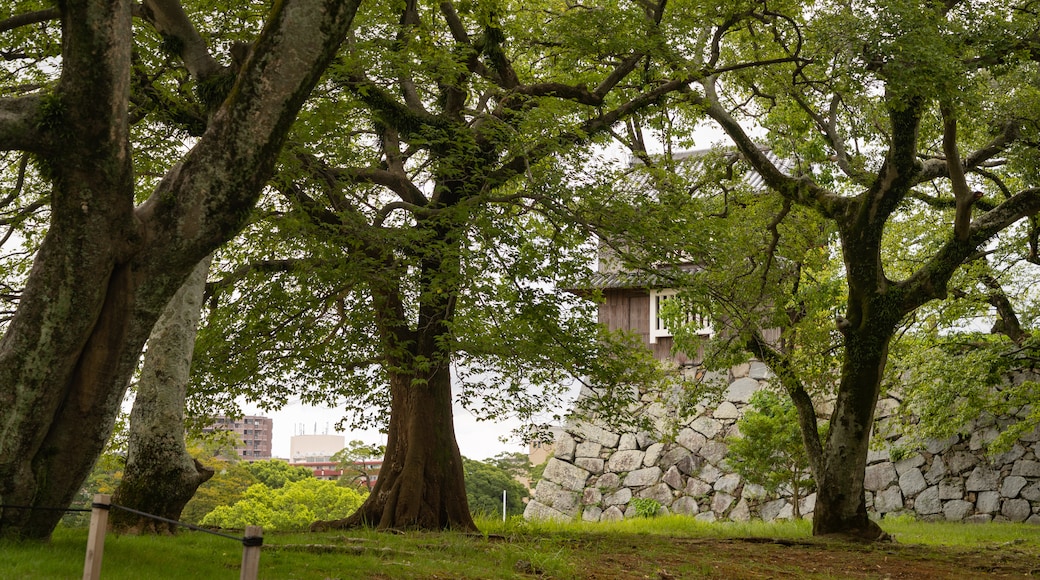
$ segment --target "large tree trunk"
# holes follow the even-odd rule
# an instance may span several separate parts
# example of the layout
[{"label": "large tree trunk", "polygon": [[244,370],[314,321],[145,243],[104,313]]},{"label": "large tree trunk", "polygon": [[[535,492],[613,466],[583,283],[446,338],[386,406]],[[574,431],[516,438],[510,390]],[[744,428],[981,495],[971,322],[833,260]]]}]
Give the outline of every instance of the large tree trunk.
[{"label": "large tree trunk", "polygon": [[450,374],[446,366],[433,371],[428,382],[414,381],[412,376],[397,374],[391,377],[392,407],[385,457],[375,485],[368,498],[355,514],[343,520],[315,523],[314,529],[367,526],[383,529],[448,529],[475,531],[476,527],[469,510],[463,475],[462,460],[454,434]]},{"label": "large tree trunk", "polygon": [[[0,513],[0,536],[47,538],[71,502],[106,443],[132,373],[155,320],[197,263],[240,229],[269,177],[292,120],[344,37],[360,0],[302,0],[276,5],[232,91],[213,116],[205,134],[161,182],[147,202],[135,208],[128,114],[132,35],[130,0],[70,0],[59,3],[63,32],[61,79],[51,98],[36,101],[37,109],[12,109],[8,99],[0,98],[0,148],[11,149],[30,143],[54,176],[50,227],[38,253],[17,310],[0,343],[0,504],[10,505]],[[42,134],[10,137],[11,129]]]},{"label": "large tree trunk", "polygon": [[[178,520],[185,505],[193,496],[199,486],[213,476],[214,471],[203,466],[187,452],[184,434],[184,411],[192,358],[207,276],[211,259],[207,258],[198,264],[189,278],[170,302],[154,328],[149,341],[130,419],[127,461],[122,480],[113,497],[113,503],[172,520]],[[109,516],[114,530],[126,533],[175,533],[177,526],[118,509]]]},{"label": "large tree trunk", "polygon": [[822,469],[817,474],[817,497],[813,522],[813,535],[841,535],[860,539],[875,540],[884,538],[885,534],[875,522],[869,519],[866,508],[864,489],[865,467],[874,414],[892,333],[874,328],[869,330],[847,333],[845,343],[846,352],[837,399],[823,453]]}]

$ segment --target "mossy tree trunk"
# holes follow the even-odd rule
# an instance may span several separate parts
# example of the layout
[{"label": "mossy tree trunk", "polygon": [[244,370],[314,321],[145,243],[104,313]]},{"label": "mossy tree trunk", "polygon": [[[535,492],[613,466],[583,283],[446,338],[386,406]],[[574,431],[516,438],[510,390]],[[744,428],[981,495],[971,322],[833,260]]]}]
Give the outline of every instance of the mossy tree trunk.
[{"label": "mossy tree trunk", "polygon": [[[214,474],[213,470],[205,467],[188,453],[185,445],[184,412],[192,357],[210,260],[207,258],[198,264],[185,283],[169,303],[153,330],[149,340],[130,418],[127,459],[122,479],[112,498],[114,503],[172,520],[178,520],[185,505],[193,496],[198,487]],[[126,533],[174,533],[178,526],[118,509],[110,515],[110,524],[114,530]]]},{"label": "mossy tree trunk", "polygon": [[[27,150],[37,155],[52,181],[50,225],[36,257],[17,310],[0,341],[0,503],[11,506],[0,512],[0,537],[48,538],[63,513],[50,509],[69,506],[106,443],[130,379],[154,323],[197,263],[241,229],[271,173],[290,124],[345,36],[360,0],[302,0],[276,5],[228,97],[211,116],[206,131],[158,185],[148,200],[136,208],[129,115],[133,3],[128,0],[69,0],[58,4],[61,23],[61,75],[51,93],[36,96],[0,99],[0,150]],[[177,1],[157,0],[146,2],[152,9],[176,8],[165,14],[192,28]],[[184,41],[184,52],[199,48]]]}]

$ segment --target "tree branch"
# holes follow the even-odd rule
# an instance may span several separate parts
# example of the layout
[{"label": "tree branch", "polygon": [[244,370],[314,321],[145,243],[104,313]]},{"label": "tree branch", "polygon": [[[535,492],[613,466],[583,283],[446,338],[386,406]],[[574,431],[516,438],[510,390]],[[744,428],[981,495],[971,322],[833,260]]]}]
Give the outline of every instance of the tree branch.
[{"label": "tree branch", "polygon": [[18,150],[39,152],[44,148],[45,142],[42,133],[38,128],[40,122],[42,97],[35,95],[21,97],[0,99],[0,150]]}]

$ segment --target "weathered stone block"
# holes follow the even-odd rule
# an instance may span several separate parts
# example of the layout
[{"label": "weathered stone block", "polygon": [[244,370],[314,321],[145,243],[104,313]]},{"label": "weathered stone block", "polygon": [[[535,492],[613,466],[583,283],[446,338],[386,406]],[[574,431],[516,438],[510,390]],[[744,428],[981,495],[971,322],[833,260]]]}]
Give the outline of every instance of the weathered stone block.
[{"label": "weathered stone block", "polygon": [[577,445],[574,454],[574,458],[599,458],[603,446],[597,442],[587,441]]},{"label": "weathered stone block", "polygon": [[617,506],[612,506],[604,510],[599,520],[604,522],[611,521],[620,521],[624,519],[624,514],[622,510]]},{"label": "weathered stone block", "polygon": [[632,497],[631,488],[623,487],[612,493],[603,495],[602,504],[608,506],[623,505],[628,503]]},{"label": "weathered stone block", "polygon": [[900,404],[898,400],[888,397],[889,398],[880,399],[876,405],[875,416],[876,418],[880,419],[889,417],[895,414],[898,409]]},{"label": "weathered stone block", "polygon": [[1008,518],[1011,522],[1024,522],[1031,514],[1031,507],[1029,502],[1024,499],[1012,499],[1004,501],[1001,514]]},{"label": "weathered stone block", "polygon": [[691,452],[698,452],[708,439],[704,435],[688,427],[683,429],[677,434],[676,439],[677,443]]},{"label": "weathered stone block", "polygon": [[641,487],[655,484],[660,480],[662,473],[661,469],[656,466],[630,471],[622,480],[622,485],[629,487]]},{"label": "weathered stone block", "polygon": [[699,507],[695,499],[688,496],[682,496],[674,501],[671,506],[672,513],[690,516],[698,513]]},{"label": "weathered stone block", "polygon": [[865,471],[864,485],[865,489],[872,491],[878,491],[887,488],[897,480],[897,475],[893,464],[888,462],[868,466]]},{"label": "weathered stone block", "polygon": [[937,514],[942,511],[942,505],[940,500],[938,487],[932,486],[918,494],[914,501],[914,511],[922,515]]},{"label": "weathered stone block", "polygon": [[670,488],[665,483],[659,483],[642,490],[638,493],[638,497],[656,500],[660,505],[666,507],[672,504],[674,497]]},{"label": "weathered stone block", "polygon": [[903,498],[902,492],[898,485],[892,485],[886,489],[878,492],[875,498],[875,503],[874,508],[879,513],[886,513],[898,511],[904,509]]},{"label": "weathered stone block", "polygon": [[620,436],[618,447],[619,450],[638,450],[639,448],[638,442],[635,434],[629,433],[625,433]]},{"label": "weathered stone block", "polygon": [[949,449],[959,441],[959,435],[956,434],[941,440],[937,440],[931,439],[925,442],[925,450],[933,454],[939,454],[947,452]]},{"label": "weathered stone block", "polygon": [[569,461],[573,459],[576,447],[576,441],[571,435],[565,432],[560,432],[557,436],[553,447],[554,451],[554,456],[561,459]]},{"label": "weathered stone block", "polygon": [[652,445],[658,442],[654,436],[650,433],[646,431],[641,431],[635,435],[640,449],[645,450]]},{"label": "weathered stone block", "polygon": [[904,471],[899,478],[899,485],[905,497],[913,497],[922,491],[927,487],[927,483],[923,475],[917,467]]},{"label": "weathered stone block", "polygon": [[642,466],[645,455],[645,451],[635,450],[625,450],[623,451],[618,451],[611,455],[605,467],[607,471],[619,473],[632,471]]},{"label": "weathered stone block", "polygon": [[870,465],[877,463],[890,461],[890,447],[886,445],[880,449],[876,449],[872,446],[868,449],[867,460],[867,464]]},{"label": "weathered stone block", "polygon": [[678,461],[675,465],[681,472],[687,475],[697,475],[703,466],[703,459],[697,456],[691,455],[688,454]]},{"label": "weathered stone block", "polygon": [[554,509],[534,500],[527,503],[524,513],[524,518],[530,520],[542,521],[543,520],[569,521],[571,518],[558,510]]},{"label": "weathered stone block", "polygon": [[594,424],[582,420],[574,429],[575,434],[582,437],[587,441],[592,441],[600,444],[606,447],[617,448],[621,436]]},{"label": "weathered stone block", "polygon": [[556,483],[567,489],[574,491],[579,491],[584,488],[590,473],[586,470],[556,458],[551,458],[547,464],[543,473],[543,478]]},{"label": "weathered stone block", "polygon": [[1011,476],[1012,475],[1027,477],[1040,477],[1040,461],[1036,461],[1023,459],[1015,462],[1012,468]]},{"label": "weathered stone block", "polygon": [[1032,502],[1040,502],[1040,482],[1037,482],[1024,487],[1019,494],[1021,498],[1026,499]]},{"label": "weathered stone block", "polygon": [[620,476],[615,473],[605,473],[597,479],[596,486],[603,491],[610,491],[618,489],[621,483]]},{"label": "weathered stone block", "polygon": [[712,511],[706,511],[699,513],[695,516],[695,520],[709,523],[716,522],[717,518],[716,514]]},{"label": "weathered stone block", "polygon": [[735,473],[729,473],[720,478],[714,483],[713,488],[716,491],[732,494],[735,492],[740,485],[741,479],[739,475]]},{"label": "weathered stone block", "polygon": [[999,435],[999,431],[993,427],[988,427],[972,433],[969,444],[969,448],[973,451],[978,451],[984,449]]},{"label": "weathered stone block", "polygon": [[676,466],[671,466],[662,478],[662,481],[673,489],[682,489],[684,486],[683,478],[679,470]]},{"label": "weathered stone block", "polygon": [[1005,498],[1011,499],[1016,498],[1028,482],[1024,477],[1013,475],[1005,478],[1001,484],[1000,489],[1000,495]]},{"label": "weathered stone block", "polygon": [[800,501],[800,514],[804,517],[808,514],[812,513],[815,509],[817,498],[817,493],[814,492]]},{"label": "weathered stone block", "polygon": [[709,464],[705,464],[700,470],[698,474],[699,479],[708,482],[713,485],[722,475],[722,473],[716,466]]},{"label": "weathered stone block", "polygon": [[697,478],[690,478],[684,491],[684,494],[693,497],[704,497],[712,491],[712,486],[709,484]]},{"label": "weathered stone block", "polygon": [[765,363],[755,360],[750,362],[750,367],[747,376],[752,379],[761,380],[769,379],[774,376],[770,368]]},{"label": "weathered stone block", "polygon": [[727,388],[723,396],[724,400],[736,403],[748,403],[752,394],[761,388],[759,381],[749,378],[741,378],[732,382]]},{"label": "weathered stone block", "polygon": [[789,509],[791,509],[786,499],[778,499],[766,503],[762,505],[759,511],[760,518],[764,521],[774,521],[779,515],[785,506]]},{"label": "weathered stone block", "polygon": [[737,522],[746,522],[750,520],[750,509],[747,500],[741,499],[733,509],[728,513],[728,519]]},{"label": "weathered stone block", "polygon": [[724,427],[721,422],[713,418],[705,416],[702,416],[695,419],[690,426],[695,432],[699,433],[710,440],[716,436]]},{"label": "weathered stone block", "polygon": [[960,521],[972,513],[974,509],[974,505],[970,502],[960,499],[946,502],[943,506],[943,514],[948,521]]},{"label": "weathered stone block", "polygon": [[984,491],[979,493],[978,494],[976,500],[976,510],[981,513],[990,514],[994,513],[1000,510],[1001,504],[1000,495],[995,491]]},{"label": "weathered stone block", "polygon": [[728,446],[721,442],[712,440],[710,440],[700,449],[700,454],[705,460],[714,465],[719,465],[726,456],[728,452]]},{"label": "weathered stone block", "polygon": [[588,506],[583,510],[582,515],[582,521],[595,522],[599,522],[604,510],[597,506]]},{"label": "weathered stone block", "polygon": [[939,496],[941,500],[961,499],[964,495],[964,489],[962,481],[958,479],[949,479],[939,483]]},{"label": "weathered stone block", "polygon": [[729,494],[720,492],[715,494],[711,502],[711,510],[719,516],[724,516],[735,500],[734,496]]},{"label": "weathered stone block", "polygon": [[965,491],[994,491],[998,488],[999,472],[988,469],[982,466],[977,466],[969,476],[965,482]]},{"label": "weathered stone block", "polygon": [[663,452],[655,464],[663,468],[678,464],[683,458],[691,455],[692,454],[683,447],[679,445],[677,445]]},{"label": "weathered stone block", "polygon": [[742,497],[751,500],[759,500],[764,499],[769,496],[764,487],[754,484],[746,483],[742,492]]},{"label": "weathered stone block", "polygon": [[935,456],[929,469],[924,475],[926,481],[930,484],[935,484],[944,478],[948,472],[946,465],[941,456]]},{"label": "weathered stone block", "polygon": [[603,497],[602,491],[598,488],[592,487],[583,489],[582,500],[582,504],[587,505],[593,505],[598,504],[602,501]]},{"label": "weathered stone block", "polygon": [[916,454],[912,456],[893,463],[898,475],[901,476],[908,470],[921,467],[925,462],[924,457],[919,454]]},{"label": "weathered stone block", "polygon": [[645,449],[644,466],[651,466],[656,464],[660,458],[664,446],[662,443],[659,442],[648,445]]},{"label": "weathered stone block", "polygon": [[960,474],[974,467],[978,462],[978,458],[974,455],[970,453],[962,451],[958,451],[948,455],[946,460],[949,471],[953,474]]},{"label": "weathered stone block", "polygon": [[583,457],[579,457],[574,460],[574,465],[578,467],[586,470],[595,475],[602,474],[604,469],[605,461],[599,458]]},{"label": "weathered stone block", "polygon": [[740,416],[740,412],[732,402],[724,401],[712,414],[713,418],[723,421],[727,421],[736,419]]},{"label": "weathered stone block", "polygon": [[730,375],[732,379],[737,379],[747,377],[750,371],[750,363],[742,363],[732,367],[730,370]]},{"label": "weathered stone block", "polygon": [[990,461],[991,464],[997,467],[1013,463],[1024,456],[1026,452],[1025,448],[1016,442],[1010,450],[994,457]]}]

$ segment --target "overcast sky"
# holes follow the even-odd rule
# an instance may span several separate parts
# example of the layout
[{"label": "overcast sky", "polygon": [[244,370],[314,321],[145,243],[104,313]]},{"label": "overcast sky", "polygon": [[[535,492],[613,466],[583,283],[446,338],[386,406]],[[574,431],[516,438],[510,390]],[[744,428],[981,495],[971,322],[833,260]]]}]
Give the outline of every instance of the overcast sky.
[{"label": "overcast sky", "polygon": [[[242,409],[244,414],[267,416],[273,419],[273,457],[289,458],[290,437],[299,434],[343,434],[346,442],[357,439],[366,443],[385,444],[386,436],[375,429],[361,431],[337,432],[334,426],[342,416],[342,412],[335,409],[307,406],[296,402],[277,412],[265,412],[245,404]],[[478,422],[472,414],[456,405],[454,419],[456,436],[462,455],[470,459],[483,460],[504,452],[527,452],[527,447],[515,441],[503,442],[501,438],[508,438],[519,422]]]}]

